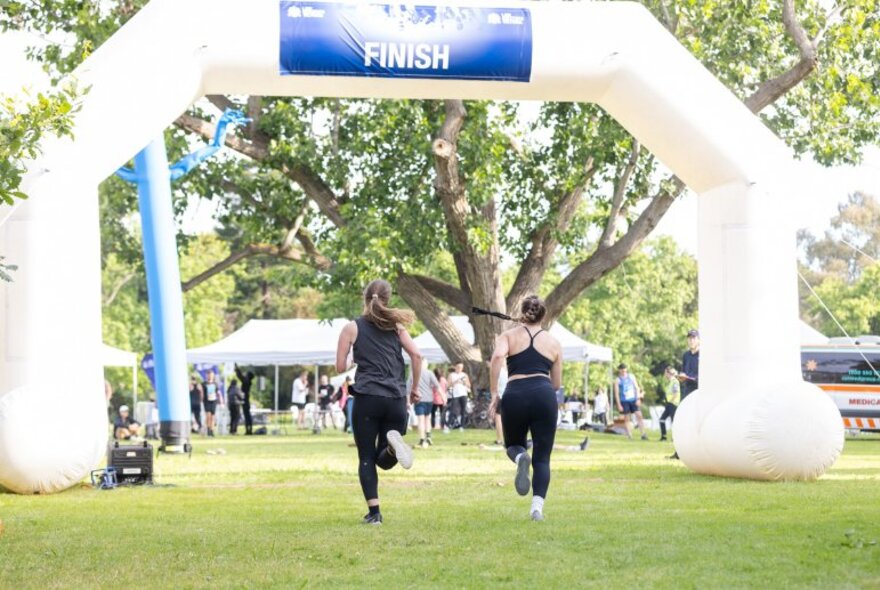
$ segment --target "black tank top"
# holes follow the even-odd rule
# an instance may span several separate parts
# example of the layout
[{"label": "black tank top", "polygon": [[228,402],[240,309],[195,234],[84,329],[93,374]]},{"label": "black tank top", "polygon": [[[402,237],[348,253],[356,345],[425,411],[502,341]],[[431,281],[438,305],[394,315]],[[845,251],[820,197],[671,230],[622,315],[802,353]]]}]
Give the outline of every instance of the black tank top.
[{"label": "black tank top", "polygon": [[382,330],[362,316],[355,320],[359,332],[353,347],[353,360],[357,367],[353,389],[354,395],[370,395],[394,398],[405,397],[405,370],[400,339],[396,330]]},{"label": "black tank top", "polygon": [[530,342],[528,347],[522,351],[514,355],[508,356],[507,360],[508,376],[519,375],[540,374],[549,375],[553,362],[548,359],[537,350],[534,346],[534,338],[544,330],[540,330],[533,335],[529,331],[524,325],[523,327],[530,335]]}]

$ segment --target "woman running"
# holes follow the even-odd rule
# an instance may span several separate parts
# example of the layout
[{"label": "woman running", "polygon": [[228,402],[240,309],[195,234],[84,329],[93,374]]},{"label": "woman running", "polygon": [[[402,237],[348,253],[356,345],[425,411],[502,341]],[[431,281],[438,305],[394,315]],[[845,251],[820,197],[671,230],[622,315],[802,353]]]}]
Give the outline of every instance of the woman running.
[{"label": "woman running", "polygon": [[387,471],[398,463],[405,469],[410,469],[413,461],[413,450],[401,439],[407,428],[408,418],[402,349],[406,350],[411,360],[413,384],[410,396],[413,403],[417,401],[422,358],[406,328],[414,319],[413,312],[388,307],[391,295],[391,285],[385,280],[374,280],[364,290],[364,314],[344,327],[338,340],[336,370],[342,373],[349,368],[348,357],[349,351],[353,351],[353,361],[357,366],[355,382],[349,389],[354,398],[352,425],[359,458],[359,478],[369,512],[363,519],[363,524],[380,525],[383,520],[379,506],[377,466]]},{"label": "woman running", "polygon": [[[527,495],[531,484],[533,494],[530,515],[534,521],[544,521],[543,506],[550,480],[550,456],[554,445],[557,422],[557,408],[555,391],[561,386],[562,365],[561,347],[557,340],[540,326],[546,312],[545,304],[536,296],[529,296],[522,303],[519,321],[522,325],[503,332],[497,339],[491,362],[490,385],[492,396],[489,415],[493,417],[499,405],[498,379],[505,359],[508,371],[508,382],[500,402],[504,442],[508,456],[516,465],[515,488],[520,495]],[[529,431],[533,442],[531,458],[526,448]],[[532,470],[532,482],[529,477],[530,466]]]}]

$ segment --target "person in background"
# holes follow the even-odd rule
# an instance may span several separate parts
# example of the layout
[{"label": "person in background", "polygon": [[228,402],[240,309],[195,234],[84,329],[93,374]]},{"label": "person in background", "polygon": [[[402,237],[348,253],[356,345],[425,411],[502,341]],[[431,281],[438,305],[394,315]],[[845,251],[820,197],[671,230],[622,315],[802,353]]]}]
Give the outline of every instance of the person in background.
[{"label": "person in background", "polygon": [[146,419],[145,429],[146,438],[150,440],[159,440],[159,432],[160,424],[158,408],[155,400],[155,396],[151,394],[150,399],[149,416],[147,420]]},{"label": "person in background", "polygon": [[642,440],[648,440],[641,411],[641,398],[639,385],[635,377],[628,373],[628,367],[624,364],[618,365],[618,378],[613,381],[613,389],[618,411],[624,414],[627,438],[632,438],[630,417],[633,415],[636,417]]},{"label": "person in background", "polygon": [[566,410],[572,413],[572,422],[576,427],[583,411],[583,403],[575,391],[573,394],[567,398],[566,405]]},{"label": "person in background", "polygon": [[470,380],[468,376],[464,371],[464,364],[460,362],[454,366],[454,370],[449,374],[448,383],[452,393],[453,414],[455,417],[455,423],[454,427],[463,430],[463,424],[467,414],[467,409],[468,395],[471,388]]},{"label": "person in background", "polygon": [[339,405],[345,415],[344,432],[351,432],[351,426],[352,412],[354,400],[351,394],[351,381],[350,377],[346,376],[336,393],[335,398],[339,403]]},{"label": "person in background", "polygon": [[200,433],[202,429],[201,415],[202,409],[202,404],[204,400],[204,392],[201,385],[198,381],[197,375],[191,377],[189,394],[190,398],[190,405],[192,417],[195,424],[195,426],[191,429],[193,433]]},{"label": "person in background", "polygon": [[666,433],[666,420],[674,421],[675,412],[680,402],[680,388],[678,378],[678,373],[673,366],[667,366],[664,375],[663,391],[664,393],[664,411],[660,418],[661,441],[667,440]]},{"label": "person in background", "polygon": [[[431,416],[432,429],[441,428],[445,434],[449,432],[446,424],[445,415],[447,401],[448,397],[447,388],[447,380],[438,367],[433,371],[438,384],[433,393]],[[439,423],[436,417],[439,412]]]},{"label": "person in background", "polygon": [[119,413],[117,418],[114,422],[114,438],[118,440],[128,440],[134,437],[138,436],[140,426],[130,415],[129,407],[123,404],[119,409]]},{"label": "person in background", "polygon": [[250,394],[255,375],[252,371],[242,372],[237,365],[234,370],[241,383],[241,390],[243,394],[243,402],[242,407],[245,426],[245,435],[253,435],[253,420],[251,412]]},{"label": "person in background", "polygon": [[329,377],[326,375],[321,375],[319,380],[318,393],[318,402],[321,419],[323,420],[322,428],[328,428],[327,423],[329,420],[332,424],[332,419],[330,405],[332,403],[333,391],[333,387],[329,382]]},{"label": "person in background", "polygon": [[[419,444],[423,449],[433,444],[431,438],[431,430],[430,417],[433,405],[434,391],[439,388],[439,382],[434,373],[426,369],[421,371],[419,381],[417,386],[418,398],[414,403],[414,407],[420,439]],[[407,390],[411,391],[415,389],[412,383],[412,375],[409,375],[407,383]]]},{"label": "person in background", "polygon": [[297,407],[298,410],[297,425],[299,429],[305,429],[305,414],[304,410],[309,389],[308,384],[308,371],[302,371],[299,377],[295,379],[292,386],[291,405]]},{"label": "person in background", "polygon": [[687,334],[688,350],[683,354],[682,361],[682,369],[678,376],[681,383],[681,401],[698,388],[699,384],[699,351],[700,343],[699,332],[693,328]]},{"label": "person in background", "polygon": [[214,437],[215,421],[216,410],[218,405],[222,405],[222,401],[218,383],[215,374],[213,370],[208,370],[204,384],[203,382],[205,417],[205,424],[207,432],[207,436]]},{"label": "person in background", "polygon": [[232,379],[230,386],[227,392],[227,396],[230,413],[230,434],[236,435],[241,418],[241,409],[244,402],[244,395],[240,388],[236,379]]},{"label": "person in background", "polygon": [[604,388],[598,388],[596,392],[593,405],[593,421],[607,426],[608,420],[607,412],[608,410],[608,397]]},{"label": "person in background", "polygon": [[[678,377],[681,384],[681,395],[680,402],[683,402],[687,396],[699,387],[699,359],[700,337],[699,332],[695,329],[690,329],[687,334],[688,350],[684,352],[682,359],[682,367],[681,372]],[[667,458],[674,459],[679,459],[677,451]]]}]

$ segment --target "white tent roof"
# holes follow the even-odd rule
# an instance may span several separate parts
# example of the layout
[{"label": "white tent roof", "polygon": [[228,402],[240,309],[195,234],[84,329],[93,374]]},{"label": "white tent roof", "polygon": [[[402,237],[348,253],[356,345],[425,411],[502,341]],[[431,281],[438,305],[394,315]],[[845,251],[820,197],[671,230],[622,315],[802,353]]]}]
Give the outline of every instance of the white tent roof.
[{"label": "white tent roof", "polygon": [[[563,360],[570,361],[611,362],[613,358],[612,349],[591,343],[583,340],[558,323],[555,323],[549,331],[560,342],[563,352]],[[445,363],[450,361],[436,340],[430,332],[426,332],[414,339],[423,357],[429,362],[438,363]],[[466,316],[451,316],[450,318],[468,342],[473,342],[474,338],[473,329]]]},{"label": "white tent roof", "polygon": [[203,347],[187,350],[187,362],[235,362],[252,365],[334,365],[339,334],[349,320],[335,319],[331,321],[311,319],[259,320],[249,320],[242,328],[219,341]]},{"label": "white tent roof", "polygon": [[826,344],[829,342],[829,338],[810,326],[804,322],[800,320],[800,341],[801,345],[807,345]]},{"label": "white tent roof", "polygon": [[137,356],[135,353],[119,349],[106,344],[102,344],[101,357],[103,366],[117,367],[122,366],[129,367],[138,365]]}]

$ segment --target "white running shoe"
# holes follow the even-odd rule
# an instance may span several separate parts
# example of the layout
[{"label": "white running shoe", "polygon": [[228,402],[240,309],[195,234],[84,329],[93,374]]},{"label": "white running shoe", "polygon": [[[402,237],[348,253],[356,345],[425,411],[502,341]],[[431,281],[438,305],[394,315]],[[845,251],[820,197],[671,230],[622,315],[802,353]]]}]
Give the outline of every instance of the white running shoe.
[{"label": "white running shoe", "polygon": [[536,510],[531,512],[531,520],[539,522],[544,521],[544,517],[542,513],[542,512]]},{"label": "white running shoe", "polygon": [[411,447],[404,442],[400,433],[394,430],[392,430],[387,433],[387,438],[389,446],[393,449],[394,454],[402,468],[406,469],[410,469],[413,463],[413,453]]},{"label": "white running shoe", "polygon": [[527,452],[523,452],[518,456],[516,467],[517,467],[515,479],[515,488],[519,495],[526,496],[530,489],[530,483],[529,471],[531,463],[530,457]]}]

